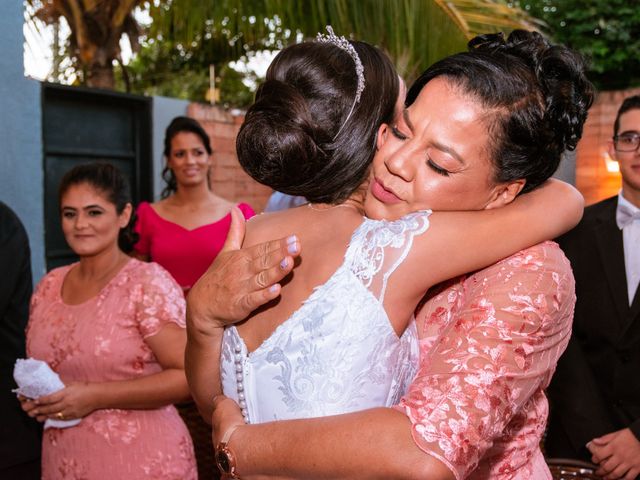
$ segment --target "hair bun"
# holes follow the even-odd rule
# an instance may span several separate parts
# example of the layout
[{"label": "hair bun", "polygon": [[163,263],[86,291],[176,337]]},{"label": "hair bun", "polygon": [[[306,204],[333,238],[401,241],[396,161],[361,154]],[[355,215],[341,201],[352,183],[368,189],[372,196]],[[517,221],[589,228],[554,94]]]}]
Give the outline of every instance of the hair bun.
[{"label": "hair bun", "polygon": [[468,42],[468,46],[469,50],[485,51],[490,52],[495,52],[505,48],[506,46],[506,42],[502,31],[497,33],[485,34],[478,35]]},{"label": "hair bun", "polygon": [[538,60],[537,74],[545,96],[547,120],[550,124],[553,131],[557,132],[558,140],[565,149],[574,150],[581,136],[588,110],[593,102],[594,92],[593,87],[584,74],[585,61],[579,54],[563,46],[554,46],[545,50]]},{"label": "hair bun", "polygon": [[336,203],[347,199],[366,179],[376,146],[377,131],[380,124],[392,121],[399,90],[399,78],[390,60],[376,48],[363,42],[350,42],[363,66],[366,85],[359,102],[354,101],[358,84],[358,75],[352,55],[334,44],[322,42],[303,42],[286,47],[276,55],[266,73],[266,80],[257,91],[255,103],[250,107],[237,137],[236,146],[239,160],[243,168],[257,181],[283,193],[304,196],[309,202]]},{"label": "hair bun", "polygon": [[287,83],[277,80],[267,80],[258,89],[255,102],[248,110],[236,141],[239,162],[249,175],[257,181],[281,192],[293,195],[304,195],[307,186],[305,182],[289,182],[290,178],[309,178],[309,173],[318,171],[318,164],[326,162],[326,154],[320,145],[331,140],[314,123],[306,101],[299,91]]},{"label": "hair bun", "polygon": [[500,50],[506,54],[517,57],[530,67],[537,79],[545,102],[545,120],[554,136],[555,146],[561,151],[574,149],[582,134],[583,125],[593,100],[594,90],[592,85],[585,76],[585,60],[580,54],[563,45],[551,45],[540,33],[523,30],[513,30],[505,42],[502,34],[481,35],[475,48],[495,51]]}]

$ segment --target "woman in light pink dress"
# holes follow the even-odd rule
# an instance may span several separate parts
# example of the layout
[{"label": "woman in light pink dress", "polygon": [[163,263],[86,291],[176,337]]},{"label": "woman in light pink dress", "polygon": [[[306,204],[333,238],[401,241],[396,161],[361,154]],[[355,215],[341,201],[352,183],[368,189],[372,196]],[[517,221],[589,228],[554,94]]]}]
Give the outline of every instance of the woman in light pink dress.
[{"label": "woman in light pink dress", "polygon": [[185,306],[182,292],[170,275],[157,264],[141,262],[126,255],[123,250],[130,246],[130,220],[132,209],[126,183],[118,170],[109,164],[92,164],[75,167],[63,178],[60,190],[62,225],[66,240],[81,260],[77,263],[53,270],[40,282],[33,296],[27,335],[27,350],[30,357],[46,361],[67,386],[56,393],[37,399],[22,399],[23,407],[30,415],[43,421],[49,418],[62,420],[81,419],[79,425],[67,428],[48,428],[44,431],[42,465],[43,479],[197,479],[192,441],[186,427],[171,404],[189,398],[183,364],[185,338],[184,324]]}]

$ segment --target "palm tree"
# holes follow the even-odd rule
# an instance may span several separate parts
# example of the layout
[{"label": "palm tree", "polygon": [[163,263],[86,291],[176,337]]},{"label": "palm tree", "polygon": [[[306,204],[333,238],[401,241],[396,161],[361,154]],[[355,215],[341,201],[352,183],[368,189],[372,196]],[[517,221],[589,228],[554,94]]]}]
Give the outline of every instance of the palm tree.
[{"label": "palm tree", "polygon": [[[133,16],[135,6],[148,6],[152,19],[152,36],[187,45],[198,39],[219,38],[220,57],[237,58],[256,46],[269,47],[270,38],[295,37],[298,32],[309,38],[329,24],[340,34],[347,34],[385,48],[396,62],[399,72],[410,80],[426,66],[447,55],[464,49],[467,41],[476,34],[518,28],[536,29],[540,25],[524,12],[507,4],[504,0],[233,0],[24,0],[37,10],[36,16],[50,24],[65,18],[71,30],[70,49],[85,73],[87,85],[113,89],[113,61],[119,58],[119,39],[126,33],[132,44],[137,44],[138,26]],[[274,40],[270,48],[278,48],[282,44]]]},{"label": "palm tree", "polygon": [[399,72],[409,81],[427,66],[445,56],[465,49],[467,41],[477,34],[522,28],[539,30],[543,23],[526,14],[523,10],[510,6],[505,0],[291,0],[165,0],[149,10],[154,21],[152,29],[177,42],[188,44],[200,36],[225,33],[229,39],[227,49],[237,52],[256,44],[258,40],[274,34],[274,21],[278,32],[288,29],[300,32],[304,37],[312,37],[326,25],[331,25],[338,34],[350,35],[385,48],[394,60]]},{"label": "palm tree", "polygon": [[35,12],[33,15],[47,24],[58,24],[61,18],[65,19],[71,31],[69,39],[69,54],[76,59],[77,66],[84,72],[87,85],[102,88],[114,88],[113,62],[120,59],[120,40],[124,33],[129,37],[132,47],[136,47],[139,35],[139,26],[133,16],[134,7],[142,4],[144,0],[26,0],[27,5]]}]

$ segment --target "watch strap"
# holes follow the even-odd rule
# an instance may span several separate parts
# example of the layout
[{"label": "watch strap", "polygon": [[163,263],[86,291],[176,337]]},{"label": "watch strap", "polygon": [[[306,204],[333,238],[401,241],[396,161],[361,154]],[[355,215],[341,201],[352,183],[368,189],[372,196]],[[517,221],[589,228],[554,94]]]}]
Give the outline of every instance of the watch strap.
[{"label": "watch strap", "polygon": [[231,437],[235,431],[240,425],[239,424],[235,424],[230,427],[224,434],[220,442],[220,443],[225,444],[225,445],[229,443]]},{"label": "watch strap", "polygon": [[232,435],[238,427],[240,425],[232,425],[224,434],[220,442],[216,445],[215,452],[215,458],[216,464],[224,479],[231,479],[236,480],[240,479],[236,471],[237,466],[236,463],[236,457],[235,455],[228,445]]}]

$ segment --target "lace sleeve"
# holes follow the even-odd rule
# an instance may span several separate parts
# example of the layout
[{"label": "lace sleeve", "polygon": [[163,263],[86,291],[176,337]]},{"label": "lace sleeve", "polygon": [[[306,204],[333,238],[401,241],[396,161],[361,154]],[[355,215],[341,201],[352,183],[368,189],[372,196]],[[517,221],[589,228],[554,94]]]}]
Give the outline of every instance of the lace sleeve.
[{"label": "lace sleeve", "polygon": [[136,313],[136,318],[143,338],[155,335],[168,323],[174,323],[182,328],[186,328],[185,311],[185,301],[184,296],[180,288],[167,271],[155,263],[141,263],[140,268],[144,268],[146,273],[142,277],[142,287]]},{"label": "lace sleeve", "polygon": [[430,351],[421,351],[421,369],[398,408],[405,412],[412,422],[414,439],[421,449],[446,463],[459,479],[464,478],[477,466],[480,460],[535,392],[541,392],[548,384],[558,359],[568,343],[575,299],[573,277],[567,260],[555,244],[547,243],[519,253],[464,280],[463,298],[444,333],[433,343]]},{"label": "lace sleeve", "polygon": [[351,270],[375,296],[383,304],[388,281],[391,275],[405,259],[411,248],[415,236],[423,234],[429,228],[429,218],[431,210],[411,213],[395,221],[376,220],[366,220],[355,233],[346,254],[346,258]]}]

